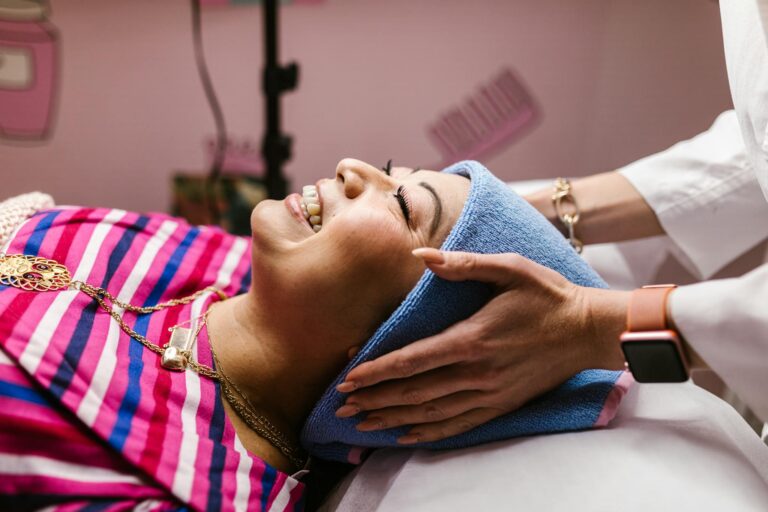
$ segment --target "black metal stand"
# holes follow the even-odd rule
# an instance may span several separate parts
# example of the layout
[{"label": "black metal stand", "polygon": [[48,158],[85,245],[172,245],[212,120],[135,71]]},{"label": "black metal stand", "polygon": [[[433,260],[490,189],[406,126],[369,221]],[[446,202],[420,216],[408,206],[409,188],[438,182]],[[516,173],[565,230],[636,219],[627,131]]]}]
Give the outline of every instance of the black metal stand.
[{"label": "black metal stand", "polygon": [[299,69],[297,63],[290,63],[285,66],[278,65],[278,0],[263,0],[263,12],[265,43],[265,64],[262,84],[266,102],[266,128],[262,143],[262,155],[266,165],[266,172],[265,181],[269,197],[273,199],[282,199],[287,193],[288,184],[282,171],[283,164],[292,157],[292,137],[281,132],[281,110],[280,99],[282,94],[296,88],[298,81],[298,75]]}]

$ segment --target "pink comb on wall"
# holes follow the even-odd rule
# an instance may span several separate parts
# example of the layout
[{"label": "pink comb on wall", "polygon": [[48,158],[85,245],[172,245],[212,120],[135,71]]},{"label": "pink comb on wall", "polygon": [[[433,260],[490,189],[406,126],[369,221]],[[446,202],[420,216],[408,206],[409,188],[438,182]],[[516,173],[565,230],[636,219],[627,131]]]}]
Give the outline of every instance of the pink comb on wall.
[{"label": "pink comb on wall", "polygon": [[479,87],[477,91],[462,104],[447,111],[435,122],[428,127],[429,138],[438,148],[442,156],[442,166],[461,160],[486,158],[498,152],[532,129],[540,119],[540,112],[531,96],[512,70],[507,68],[502,70],[489,82]]}]

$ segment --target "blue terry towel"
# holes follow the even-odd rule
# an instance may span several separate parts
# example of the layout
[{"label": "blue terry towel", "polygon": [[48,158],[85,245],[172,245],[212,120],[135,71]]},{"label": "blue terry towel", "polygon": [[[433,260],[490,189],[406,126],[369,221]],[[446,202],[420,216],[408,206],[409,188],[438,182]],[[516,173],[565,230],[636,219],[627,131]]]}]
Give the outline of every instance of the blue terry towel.
[{"label": "blue terry towel", "polygon": [[[354,367],[420,339],[437,333],[478,311],[492,296],[491,286],[477,282],[448,282],[427,270],[400,306],[377,330],[322,396],[305,423],[301,436],[302,444],[312,456],[346,462],[359,462],[363,448],[397,446],[396,439],[407,432],[407,427],[371,432],[359,432],[354,427],[365,415],[343,419],[335,417],[335,410],[344,403],[346,396],[334,389]],[[582,260],[558,231],[532,207],[478,162],[462,161],[441,171],[468,176],[471,181],[469,195],[458,220],[442,246],[442,250],[484,253],[517,253],[555,270],[577,285],[606,288],[603,280]],[[516,411],[497,418],[466,433],[440,441],[409,446],[436,449],[459,448],[518,436],[585,429],[595,426],[622,371],[586,370],[573,377],[559,387]]]}]

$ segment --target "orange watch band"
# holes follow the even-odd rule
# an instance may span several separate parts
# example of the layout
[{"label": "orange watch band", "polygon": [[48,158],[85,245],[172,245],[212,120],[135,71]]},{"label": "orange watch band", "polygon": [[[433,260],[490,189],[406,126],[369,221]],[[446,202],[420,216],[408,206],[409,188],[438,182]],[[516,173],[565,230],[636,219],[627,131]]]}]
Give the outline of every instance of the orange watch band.
[{"label": "orange watch band", "polygon": [[672,284],[666,284],[664,285],[653,285],[634,290],[631,295],[629,302],[627,317],[627,331],[631,332],[646,331],[658,331],[668,329],[667,324],[667,306],[666,308],[667,297],[676,286]]}]

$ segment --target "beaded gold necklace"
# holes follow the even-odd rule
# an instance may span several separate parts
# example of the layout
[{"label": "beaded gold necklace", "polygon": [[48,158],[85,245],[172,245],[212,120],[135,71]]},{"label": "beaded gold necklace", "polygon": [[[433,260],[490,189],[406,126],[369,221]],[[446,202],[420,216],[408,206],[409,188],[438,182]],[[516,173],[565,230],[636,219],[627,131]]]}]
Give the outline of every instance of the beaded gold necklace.
[{"label": "beaded gold necklace", "polygon": [[[139,307],[119,300],[106,290],[81,281],[73,280],[67,267],[57,261],[35,256],[0,253],[0,284],[10,286],[27,291],[42,292],[70,289],[81,291],[90,297],[117,322],[123,331],[151,351],[161,356],[161,366],[170,371],[185,371],[188,367],[203,376],[220,382],[223,395],[246,425],[277,448],[296,468],[303,468],[306,462],[306,455],[264,416],[259,413],[247,397],[224,372],[211,342],[210,346],[216,369],[198,363],[192,356],[192,346],[207,323],[210,307],[201,316],[170,328],[171,336],[169,342],[161,346],[154,343],[131,328],[116,310],[115,305],[126,311],[145,314],[176,306],[189,304],[206,293],[215,293],[222,302],[228,298],[224,292],[213,286],[209,286],[188,296],[151,306]],[[188,323],[198,323],[194,328],[181,327]]]}]

